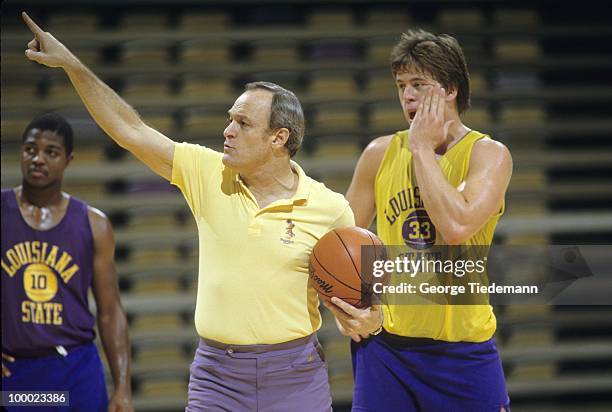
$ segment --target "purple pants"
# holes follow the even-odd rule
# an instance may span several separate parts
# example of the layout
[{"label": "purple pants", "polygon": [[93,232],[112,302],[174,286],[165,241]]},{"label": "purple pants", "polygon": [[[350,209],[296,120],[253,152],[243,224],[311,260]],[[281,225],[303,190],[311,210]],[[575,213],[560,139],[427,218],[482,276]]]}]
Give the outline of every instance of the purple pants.
[{"label": "purple pants", "polygon": [[312,412],[324,412],[331,411],[331,394],[329,386],[327,367],[321,347],[314,334],[307,337],[279,344],[269,345],[229,345],[205,339],[201,339],[190,369],[190,380],[188,390],[188,404],[185,412],[206,411],[223,411],[240,412],[244,411],[287,412],[307,411]]}]

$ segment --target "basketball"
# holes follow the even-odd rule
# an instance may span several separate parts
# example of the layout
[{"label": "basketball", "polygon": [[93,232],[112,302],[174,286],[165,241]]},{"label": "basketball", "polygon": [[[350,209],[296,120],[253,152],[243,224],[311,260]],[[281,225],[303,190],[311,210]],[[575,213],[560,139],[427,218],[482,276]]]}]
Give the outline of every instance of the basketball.
[{"label": "basketball", "polygon": [[[361,268],[362,262],[368,262],[382,258],[384,251],[383,245],[376,235],[365,229],[357,227],[347,227],[335,229],[327,233],[316,243],[310,256],[309,267],[310,282],[322,299],[328,300],[335,296],[358,308],[362,308],[370,306],[372,278],[371,270],[367,270],[362,274]],[[364,249],[366,255],[362,256],[362,246],[379,246],[371,248]]]}]

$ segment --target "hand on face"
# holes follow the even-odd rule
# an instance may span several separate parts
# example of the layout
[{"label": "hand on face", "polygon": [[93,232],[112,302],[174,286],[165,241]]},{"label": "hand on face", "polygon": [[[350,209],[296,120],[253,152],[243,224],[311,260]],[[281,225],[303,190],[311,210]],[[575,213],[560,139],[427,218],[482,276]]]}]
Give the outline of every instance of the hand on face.
[{"label": "hand on face", "polygon": [[28,47],[25,53],[26,57],[31,60],[49,67],[65,67],[71,59],[75,58],[69,50],[60,42],[52,36],[49,32],[44,32],[24,11],[21,16],[30,30],[34,34],[34,38],[28,43]]},{"label": "hand on face", "polygon": [[434,150],[445,142],[447,138],[449,129],[454,120],[445,121],[446,97],[446,91],[438,83],[431,86],[419,104],[416,114],[411,124],[409,137],[410,147],[412,151],[425,149]]}]

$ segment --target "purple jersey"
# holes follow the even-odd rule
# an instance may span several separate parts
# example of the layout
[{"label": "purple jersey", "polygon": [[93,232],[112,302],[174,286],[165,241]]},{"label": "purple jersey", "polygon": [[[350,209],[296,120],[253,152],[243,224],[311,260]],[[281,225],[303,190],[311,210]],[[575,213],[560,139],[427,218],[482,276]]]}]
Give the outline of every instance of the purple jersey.
[{"label": "purple jersey", "polygon": [[87,204],[71,197],[65,215],[58,225],[49,230],[41,231],[31,228],[21,215],[15,193],[12,189],[2,190],[1,199],[1,227],[2,351],[18,357],[35,357],[59,345],[67,347],[92,341],[95,337],[94,328],[95,320],[89,309],[88,300],[88,288],[92,285],[94,242],[89,220]]}]

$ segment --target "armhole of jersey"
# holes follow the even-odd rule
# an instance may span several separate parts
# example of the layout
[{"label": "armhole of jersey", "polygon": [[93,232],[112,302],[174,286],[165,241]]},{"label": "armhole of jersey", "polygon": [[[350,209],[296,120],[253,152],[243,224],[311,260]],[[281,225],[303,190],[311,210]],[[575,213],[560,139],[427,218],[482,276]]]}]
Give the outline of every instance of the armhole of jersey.
[{"label": "armhole of jersey", "polygon": [[[91,242],[94,249],[94,253],[91,257],[95,257],[95,253],[96,241],[94,233],[93,226],[92,218],[90,215],[90,205],[83,201],[81,201],[85,208],[85,213],[87,225],[88,230]],[[92,209],[91,213],[95,215],[95,213]],[[71,200],[74,199],[71,195]]]},{"label": "armhole of jersey", "polygon": [[376,201],[376,195],[378,182],[382,168],[383,164],[387,161],[387,157],[390,156],[391,147],[395,144],[395,139],[399,137],[398,136],[400,132],[396,132],[392,137],[390,142],[386,149],[382,159],[379,165],[375,176],[374,185],[375,203]]},{"label": "armhole of jersey", "polygon": [[490,140],[490,136],[479,132],[477,132],[478,134],[474,140],[470,145],[468,151],[467,149],[468,160],[465,173],[463,180],[465,180],[465,177],[466,179],[469,172],[469,171],[471,160],[472,153],[474,145],[479,141],[485,138],[489,138]]},{"label": "armhole of jersey", "polygon": [[[479,141],[486,138],[492,139],[489,135],[478,132],[479,134],[471,145],[468,152],[469,156],[469,159],[465,176],[469,173],[469,165],[471,161],[471,157],[474,145]],[[504,196],[501,207],[492,217],[498,218],[502,216],[504,214],[506,202],[505,201],[505,196]]]}]

